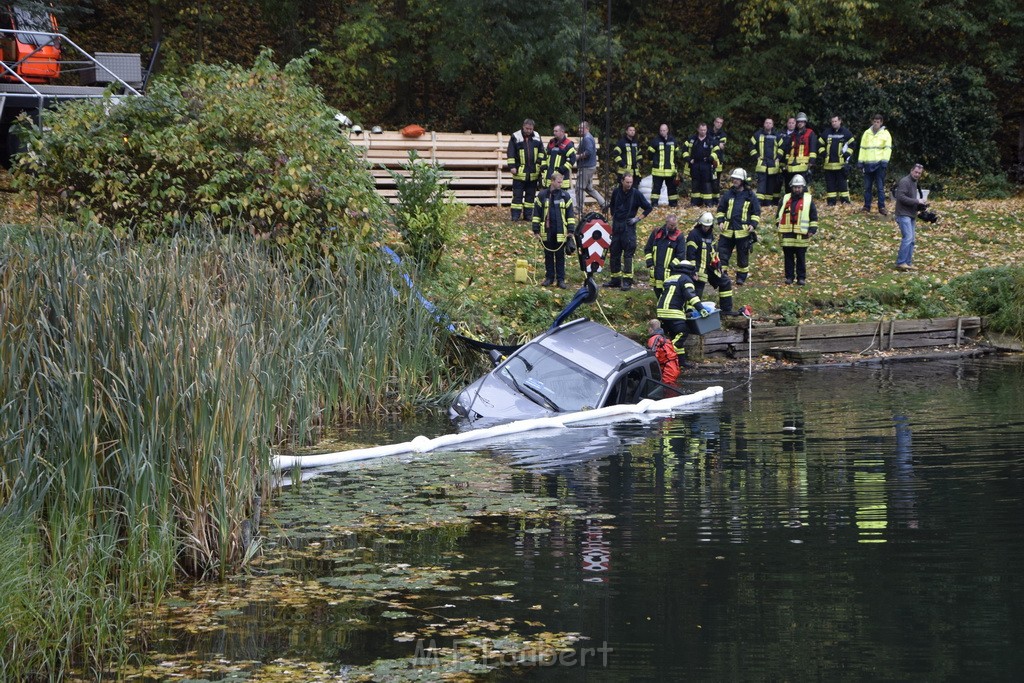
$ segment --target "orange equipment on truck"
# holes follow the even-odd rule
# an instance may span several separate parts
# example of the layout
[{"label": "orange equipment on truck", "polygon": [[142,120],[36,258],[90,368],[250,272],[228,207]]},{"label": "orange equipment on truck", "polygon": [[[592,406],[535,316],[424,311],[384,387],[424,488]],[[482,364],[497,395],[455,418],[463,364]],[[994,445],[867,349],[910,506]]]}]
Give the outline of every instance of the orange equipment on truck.
[{"label": "orange equipment on truck", "polygon": [[134,53],[98,53],[90,55],[59,30],[56,18],[41,1],[30,4],[0,4],[0,141],[0,166],[10,168],[12,157],[26,149],[14,123],[21,117],[27,117],[35,126],[40,126],[44,112],[70,100],[107,98],[107,103],[116,104],[121,98],[141,96],[148,78],[153,69],[159,44],[155,45],[149,69],[143,72],[140,54]]},{"label": "orange equipment on truck", "polygon": [[20,82],[18,77],[25,82],[39,84],[50,83],[59,78],[61,71],[61,41],[54,34],[58,33],[58,26],[55,14],[22,8],[7,4],[0,11],[0,28],[9,31],[0,35],[0,45],[3,61],[7,67],[0,76],[3,81]]}]

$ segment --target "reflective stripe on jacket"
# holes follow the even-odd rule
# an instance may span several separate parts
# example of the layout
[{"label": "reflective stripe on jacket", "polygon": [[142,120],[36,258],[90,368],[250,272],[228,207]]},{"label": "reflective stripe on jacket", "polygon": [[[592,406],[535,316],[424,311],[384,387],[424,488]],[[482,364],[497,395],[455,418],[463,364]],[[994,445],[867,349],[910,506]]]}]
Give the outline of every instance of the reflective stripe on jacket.
[{"label": "reflective stripe on jacket", "polygon": [[892,139],[890,134],[883,125],[876,134],[870,127],[863,134],[858,149],[858,163],[869,164],[877,164],[881,162],[889,162],[892,152]]},{"label": "reflective stripe on jacket", "polygon": [[780,173],[782,162],[784,155],[782,148],[783,137],[774,131],[767,132],[762,129],[755,132],[750,139],[751,148],[750,155],[756,159],[755,172],[767,173],[769,175],[774,175]]},{"label": "reflective stripe on jacket", "polygon": [[827,134],[820,137],[818,154],[824,161],[823,170],[841,170],[849,160],[853,152],[854,143],[852,134],[846,127],[842,127],[837,131],[830,127]]},{"label": "reflective stripe on jacket", "polygon": [[723,193],[720,199],[716,215],[716,219],[720,227],[721,234],[725,237],[739,239],[747,237],[751,229],[756,229],[760,220],[760,203],[755,193],[747,187],[735,188],[731,187]]},{"label": "reflective stripe on jacket", "polygon": [[669,272],[672,264],[685,258],[685,245],[682,232],[677,229],[674,234],[670,234],[663,225],[652,232],[647,241],[644,250],[645,265],[652,271],[653,287],[661,289]]},{"label": "reflective stripe on jacket", "polygon": [[803,131],[797,129],[786,140],[785,147],[787,162],[787,170],[792,173],[806,171],[809,167],[810,161],[817,158],[817,137],[812,129],[805,127]]},{"label": "reflective stripe on jacket", "polygon": [[801,197],[795,199],[797,205],[793,205],[794,199],[792,193],[785,195],[780,205],[778,215],[778,231],[782,239],[782,246],[789,246],[806,247],[810,239],[812,227],[816,232],[818,225],[818,218],[816,208],[811,195],[805,192]]},{"label": "reflective stripe on jacket", "polygon": [[650,157],[652,168],[652,175],[659,177],[671,177],[677,174],[676,159],[676,142],[673,136],[669,135],[667,139],[663,138],[659,135],[652,139],[647,148]]},{"label": "reflective stripe on jacket", "polygon": [[714,230],[709,230],[705,233],[699,225],[691,230],[687,237],[686,244],[686,260],[694,264],[696,268],[695,280],[707,282],[709,278],[708,273],[714,270],[713,261],[718,256],[713,243],[714,239]]},{"label": "reflective stripe on jacket", "polygon": [[521,129],[510,137],[507,152],[507,163],[515,180],[539,180],[544,165],[545,155],[543,142],[539,134],[535,131],[529,139],[525,137]]},{"label": "reflective stripe on jacket", "polygon": [[687,310],[695,310],[700,303],[700,299],[696,294],[696,288],[693,280],[688,274],[673,274],[665,283],[665,287],[659,300],[657,308],[657,317],[661,320],[684,320],[687,316]]},{"label": "reflective stripe on jacket", "polygon": [[621,176],[628,172],[635,176],[639,176],[640,160],[640,146],[636,139],[631,140],[623,135],[614,147],[613,154],[617,173]]},{"label": "reflective stripe on jacket", "polygon": [[532,217],[532,229],[535,234],[540,234],[543,226],[545,239],[549,241],[563,242],[568,234],[574,231],[576,222],[571,194],[561,189],[556,190],[546,189],[539,192],[534,202],[534,209]]},{"label": "reflective stripe on jacket", "polygon": [[562,189],[570,188],[571,172],[576,163],[576,147],[572,140],[567,136],[559,143],[554,137],[549,141],[546,151],[545,178],[549,178],[556,172],[563,175]]}]

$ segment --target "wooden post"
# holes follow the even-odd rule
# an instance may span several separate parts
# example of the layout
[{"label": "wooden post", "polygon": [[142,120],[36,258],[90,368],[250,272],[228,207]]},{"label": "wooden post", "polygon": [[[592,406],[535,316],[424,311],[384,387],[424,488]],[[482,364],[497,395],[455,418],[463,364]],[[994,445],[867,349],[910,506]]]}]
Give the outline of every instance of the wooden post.
[{"label": "wooden post", "polygon": [[888,350],[892,350],[893,346],[893,341],[896,322],[895,318],[890,321],[889,332],[888,347],[887,345]]},{"label": "wooden post", "polygon": [[956,333],[956,342],[955,344],[958,348],[961,344],[962,332],[962,319],[959,315],[957,318]]},{"label": "wooden post", "polygon": [[796,327],[795,346],[798,347],[800,346],[801,336],[801,324],[798,324]]}]

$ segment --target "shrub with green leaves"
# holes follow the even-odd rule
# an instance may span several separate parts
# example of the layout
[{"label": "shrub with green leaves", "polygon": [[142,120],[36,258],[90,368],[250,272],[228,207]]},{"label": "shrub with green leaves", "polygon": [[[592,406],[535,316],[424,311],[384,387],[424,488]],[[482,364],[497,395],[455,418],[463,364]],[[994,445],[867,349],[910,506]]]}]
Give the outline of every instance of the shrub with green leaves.
[{"label": "shrub with green leaves", "polygon": [[985,268],[954,278],[946,287],[949,296],[962,299],[973,313],[987,317],[987,324],[991,329],[1013,335],[1017,338],[1024,340],[1024,268],[1007,266]]},{"label": "shrub with green leaves", "polygon": [[359,246],[371,243],[386,216],[386,206],[377,193],[368,170],[339,131],[330,110],[307,78],[309,55],[279,69],[265,50],[251,67],[196,65],[183,80],[155,80],[146,97],[73,101],[45,114],[43,129],[25,128],[29,150],[19,158],[15,170],[18,188],[40,194],[50,211],[86,226],[108,228],[115,232],[143,239],[172,234],[201,218],[224,231],[244,231],[271,238],[291,254],[299,254],[308,246]]},{"label": "shrub with green leaves", "polygon": [[445,247],[452,235],[457,222],[465,214],[465,206],[457,200],[448,188],[448,174],[437,164],[420,159],[416,150],[410,150],[409,161],[402,166],[402,171],[389,171],[396,183],[398,203],[395,213],[395,224],[409,248],[414,259],[429,272],[434,271],[439,263]]}]

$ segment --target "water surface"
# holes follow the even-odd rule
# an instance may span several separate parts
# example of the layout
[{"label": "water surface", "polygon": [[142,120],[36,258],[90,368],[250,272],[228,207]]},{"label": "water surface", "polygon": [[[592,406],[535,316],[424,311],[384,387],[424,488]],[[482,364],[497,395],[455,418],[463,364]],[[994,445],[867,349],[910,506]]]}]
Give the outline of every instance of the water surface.
[{"label": "water surface", "polygon": [[[809,680],[1018,680],[1024,665],[1024,477],[1024,362],[1018,357],[760,373],[748,384],[730,378],[723,399],[689,414],[514,440],[480,451],[478,463],[512,463],[514,470],[491,487],[505,497],[525,493],[571,510],[542,524],[500,515],[451,528],[409,534],[375,551],[366,536],[346,535],[335,542],[370,549],[375,559],[468,572],[456,594],[417,590],[422,606],[452,605],[436,613],[512,623],[519,633],[578,633],[586,637],[552,666],[503,668],[491,677],[602,681]],[[380,608],[317,604],[252,607],[225,620],[224,631],[189,636],[182,644],[204,656],[237,659],[305,658],[344,667],[411,655],[432,617],[380,618]],[[338,471],[321,479],[340,490],[357,475],[364,491],[373,470]],[[304,564],[303,577],[314,579],[338,571],[336,563]],[[457,647],[455,636],[439,635],[434,644]],[[416,634],[416,639],[395,640],[396,633]],[[401,465],[414,478],[418,464]]]}]

